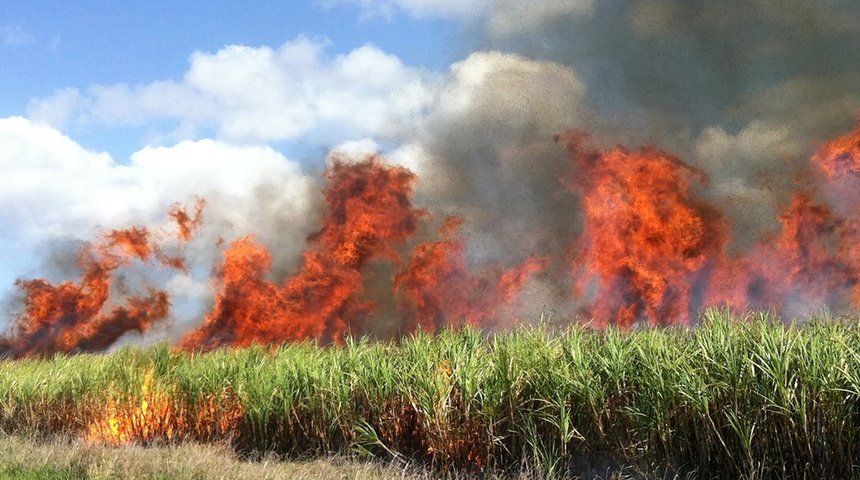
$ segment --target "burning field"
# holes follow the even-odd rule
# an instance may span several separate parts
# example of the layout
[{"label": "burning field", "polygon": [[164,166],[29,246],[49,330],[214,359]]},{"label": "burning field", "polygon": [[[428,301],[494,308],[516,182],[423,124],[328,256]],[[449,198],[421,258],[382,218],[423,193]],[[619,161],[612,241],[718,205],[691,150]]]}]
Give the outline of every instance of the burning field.
[{"label": "burning field", "polygon": [[[764,310],[789,318],[823,309],[842,314],[854,311],[860,298],[860,216],[854,207],[860,188],[860,132],[860,128],[815,147],[811,159],[795,172],[795,186],[778,216],[779,226],[743,248],[733,244],[731,218],[713,198],[705,172],[656,147],[597,147],[585,132],[573,131],[555,137],[567,174],[547,189],[580,207],[568,215],[577,233],[567,238],[551,238],[551,242],[521,242],[547,248],[501,255],[504,261],[478,259],[471,241],[468,216],[443,215],[416,202],[416,188],[422,180],[409,170],[375,155],[358,161],[333,160],[324,173],[322,218],[315,232],[308,237],[297,268],[287,273],[272,271],[277,254],[253,236],[217,240],[210,248],[224,248],[210,283],[215,292],[208,312],[175,342],[177,348],[191,352],[222,347],[245,347],[312,340],[322,345],[342,344],[347,337],[399,338],[417,331],[432,332],[465,325],[487,329],[503,329],[531,321],[547,308],[563,323],[583,322],[590,326],[694,325],[707,307],[726,307],[736,314]],[[171,299],[168,290],[148,282],[147,270],[170,270],[186,276],[196,263],[185,254],[185,247],[205,224],[206,201],[200,200],[191,208],[176,204],[168,213],[173,223],[171,229],[134,227],[105,231],[77,253],[80,278],[55,284],[43,279],[19,279],[23,306],[6,336],[0,339],[0,355],[11,358],[105,351],[129,333],[144,335],[155,325],[171,323]],[[554,293],[550,300],[537,307],[529,295],[541,288]]]},{"label": "burning field", "polygon": [[[782,195],[776,220],[756,238],[739,242],[731,208],[722,203],[707,172],[658,147],[602,147],[584,131],[569,131],[543,141],[558,158],[552,169],[537,173],[543,195],[528,208],[507,200],[496,211],[465,200],[458,212],[422,188],[422,182],[441,185],[381,156],[332,158],[321,177],[319,219],[294,259],[252,234],[225,237],[207,223],[209,198],[171,206],[165,224],[103,230],[78,250],[76,280],[18,279],[20,306],[0,344],[0,430],[7,434],[66,435],[105,445],[219,442],[251,458],[270,451],[289,457],[355,452],[392,461],[418,462],[436,472],[516,472],[524,468],[546,477],[607,469],[660,469],[656,476],[693,471],[726,477],[849,477],[860,460],[860,337],[856,324],[812,317],[828,311],[842,318],[856,314],[860,296],[860,124],[851,132],[811,147],[809,158],[786,161],[794,182]],[[175,309],[189,309],[187,298],[174,299],[176,278],[197,279],[208,284],[212,296],[195,307],[200,313],[195,323],[178,325]],[[529,226],[501,236],[497,213],[510,205],[512,224]],[[549,311],[555,335],[528,326]],[[144,350],[133,345],[161,340],[160,346]],[[440,177],[459,174],[439,168]],[[785,325],[798,318],[808,326]],[[453,198],[470,199],[468,190]]]},{"label": "burning field", "polygon": [[190,354],[162,344],[154,349],[124,348],[109,355],[86,354],[2,362],[0,380],[0,430],[8,435],[74,437],[100,445],[173,445],[184,442],[217,443],[251,459],[274,453],[291,459],[353,454],[428,469],[433,476],[456,471],[459,477],[527,473],[528,478],[565,478],[570,475],[647,472],[644,478],[673,478],[696,473],[718,478],[853,478],[860,455],[860,334],[857,325],[818,319],[807,326],[787,328],[767,314],[740,318],[711,309],[698,329],[590,330],[576,326],[559,335],[533,329],[519,329],[488,339],[472,328],[432,335],[421,333],[397,343],[348,340],[342,347],[320,348],[308,343],[284,344],[273,350],[257,347]]},{"label": "burning field", "polygon": [[[419,176],[377,155],[352,161],[334,159],[324,173],[322,217],[292,272],[275,267],[278,254],[252,235],[212,242],[222,252],[210,282],[215,295],[202,321],[182,331],[175,341],[145,350],[127,345],[174,321],[172,297],[152,279],[198,272],[192,246],[206,227],[207,201],[171,207],[168,227],[105,230],[77,252],[78,279],[55,283],[42,279],[19,279],[23,307],[0,344],[0,430],[7,434],[68,435],[103,445],[220,442],[251,458],[268,451],[292,457],[359,451],[369,456],[464,473],[531,471],[548,478],[603,469],[657,470],[656,476],[696,471],[727,478],[850,477],[860,461],[860,335],[856,324],[811,315],[853,315],[860,301],[860,217],[854,206],[860,190],[860,127],[817,147],[800,169],[774,228],[746,246],[733,241],[732,217],[713,198],[707,173],[658,148],[599,147],[582,131],[570,131],[554,138],[568,172],[550,187],[564,205],[572,199],[579,210],[569,212],[577,234],[544,244],[559,246],[504,256],[509,262],[479,260],[473,249],[469,216],[444,215],[418,203]],[[530,328],[523,312],[536,306],[529,298],[540,288],[558,293],[549,304],[563,333]],[[810,324],[785,323],[799,315]]]},{"label": "burning field", "polygon": [[0,434],[99,448],[212,444],[243,460],[350,456],[420,468],[419,476],[466,478],[860,478],[860,3],[856,0],[538,0],[318,0],[310,1],[129,8],[0,8],[0,64],[14,75],[0,76],[0,252]]}]

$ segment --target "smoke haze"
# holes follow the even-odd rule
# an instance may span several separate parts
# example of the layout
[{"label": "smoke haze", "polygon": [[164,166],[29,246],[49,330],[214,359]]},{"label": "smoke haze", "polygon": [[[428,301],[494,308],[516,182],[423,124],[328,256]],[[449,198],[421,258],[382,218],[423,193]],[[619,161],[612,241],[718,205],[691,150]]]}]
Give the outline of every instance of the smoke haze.
[{"label": "smoke haze", "polygon": [[[182,253],[192,263],[189,273],[152,273],[151,281],[163,282],[174,304],[168,336],[179,341],[217,306],[224,322],[230,312],[223,291],[227,259],[241,265],[241,255],[224,253],[238,240],[251,235],[254,243],[235,244],[272,263],[256,277],[269,300],[289,298],[278,321],[297,315],[298,279],[312,278],[309,254],[338,273],[354,294],[324,320],[327,341],[354,326],[338,308],[365,312],[357,299],[373,298],[383,313],[361,319],[402,315],[415,325],[443,327],[445,315],[506,315],[528,321],[546,312],[572,321],[577,315],[601,317],[603,322],[688,323],[707,302],[767,307],[776,302],[792,315],[823,304],[844,310],[854,308],[855,254],[854,172],[837,178],[823,172],[854,159],[852,151],[813,163],[852,129],[860,110],[860,5],[850,0],[720,0],[708,2],[657,0],[534,2],[499,0],[463,4],[426,0],[331,0],[323,3],[328,9],[351,3],[361,8],[363,18],[440,17],[458,22],[460,47],[467,52],[443,72],[412,66],[370,44],[333,56],[325,39],[301,36],[278,47],[227,46],[214,53],[194,52],[184,77],[131,86],[122,84],[69,87],[30,102],[29,117],[0,118],[3,220],[12,226],[0,241],[11,246],[19,238],[38,239],[20,247],[52,266],[32,274],[57,282],[80,274],[76,251],[90,232],[143,224],[167,230],[163,214],[173,202],[206,198],[205,221]],[[338,252],[355,239],[348,235],[324,245],[314,240],[332,224],[366,228],[336,215],[324,193],[341,179],[319,175],[336,165],[361,163],[379,150],[381,166],[405,165],[417,178],[398,187],[418,224],[355,265],[339,264]],[[96,125],[146,125],[166,121],[173,125],[124,163],[82,147],[61,131]],[[454,311],[433,303],[459,290],[488,292],[499,304],[475,309],[465,295]],[[314,159],[290,159],[271,144],[303,141],[328,154]],[[596,247],[633,231],[659,250]],[[685,237],[664,219],[684,217],[709,243],[706,247]],[[634,192],[637,183],[669,184],[670,196]],[[377,209],[374,196],[357,187],[344,197]],[[826,284],[843,292],[835,297],[802,290],[809,283]],[[659,174],[628,177],[625,168],[647,169],[656,164],[666,167]],[[445,274],[450,286],[420,286],[418,280]],[[613,206],[618,211],[588,211],[589,201]],[[775,271],[790,280],[765,289]],[[773,270],[779,262],[801,265],[789,272]],[[28,274],[12,262],[6,276]],[[624,203],[644,197],[663,206]],[[599,308],[593,303],[614,296],[622,298]],[[727,278],[748,273],[735,289]],[[232,280],[236,292],[258,291]],[[604,224],[625,218],[627,229]],[[620,256],[613,267],[603,265],[611,255]],[[248,338],[273,339],[257,331]],[[606,193],[624,185],[625,194]]]}]

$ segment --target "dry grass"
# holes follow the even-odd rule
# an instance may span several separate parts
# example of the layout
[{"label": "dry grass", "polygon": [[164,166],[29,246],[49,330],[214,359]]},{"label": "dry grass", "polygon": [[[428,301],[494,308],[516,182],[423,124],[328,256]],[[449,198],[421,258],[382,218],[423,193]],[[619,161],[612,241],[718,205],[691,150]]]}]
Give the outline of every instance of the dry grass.
[{"label": "dry grass", "polygon": [[[0,441],[0,479],[51,480],[194,480],[227,479],[258,480],[268,479],[315,480],[423,480],[446,478],[450,480],[465,480],[470,477],[456,474],[442,475],[408,466],[384,464],[378,461],[363,461],[354,458],[340,457],[302,461],[284,461],[272,455],[256,462],[239,459],[231,447],[189,443],[166,446],[148,446],[130,445],[115,447],[91,444],[75,439],[55,439],[43,441],[17,436],[1,436]],[[591,480],[632,480],[637,479],[688,480],[696,477],[679,478],[674,476],[646,475],[617,472],[608,469],[604,472],[592,472],[584,478]],[[510,477],[487,474],[481,477],[485,480],[539,480],[546,478],[533,473],[521,472],[517,476]]]},{"label": "dry grass", "polygon": [[368,479],[388,480],[393,479],[416,480],[428,478],[422,474],[376,462],[363,462],[346,458],[333,458],[321,460],[284,462],[272,457],[253,462],[239,459],[231,449],[212,445],[188,444],[160,447],[123,446],[114,448],[87,444],[77,440],[54,440],[43,442],[17,437],[2,437],[0,441],[0,477],[84,479],[102,480],[111,479],[187,479],[191,480],[218,479],[260,480],[265,479],[315,479],[327,480]]}]

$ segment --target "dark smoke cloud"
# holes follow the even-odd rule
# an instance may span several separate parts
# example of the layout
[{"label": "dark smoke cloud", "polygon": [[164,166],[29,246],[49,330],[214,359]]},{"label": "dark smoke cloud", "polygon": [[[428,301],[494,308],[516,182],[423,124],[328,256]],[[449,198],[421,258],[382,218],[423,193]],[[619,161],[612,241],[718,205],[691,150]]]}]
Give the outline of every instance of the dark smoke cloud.
[{"label": "dark smoke cloud", "polygon": [[[704,2],[688,2],[677,0],[640,0],[632,1],[598,2],[591,16],[555,16],[529,30],[502,37],[486,32],[481,43],[482,48],[513,51],[530,57],[558,62],[572,67],[582,76],[588,86],[591,99],[600,107],[619,112],[635,109],[654,110],[673,118],[676,129],[691,126],[696,130],[712,125],[723,125],[728,119],[727,114],[751,97],[796,77],[829,77],[858,71],[860,67],[860,5],[853,1],[767,0],[720,0]],[[735,129],[743,125],[743,119],[735,118]],[[855,92],[860,91],[860,85],[847,87]],[[833,98],[844,92],[833,91]]]},{"label": "dark smoke cloud", "polygon": [[[741,248],[755,241],[763,232],[779,228],[775,215],[785,206],[815,144],[850,129],[860,108],[860,3],[853,0],[722,0],[695,2],[676,0],[596,1],[588,13],[560,10],[557,15],[545,15],[516,29],[496,29],[489,23],[471,22],[465,27],[478,49],[513,53],[534,64],[565,71],[577,80],[577,88],[562,90],[550,77],[517,72],[518,82],[510,82],[511,72],[499,66],[473,95],[469,110],[454,115],[439,108],[422,139],[435,160],[433,172],[437,198],[477,212],[468,218],[480,218],[474,228],[492,243],[505,243],[491,226],[504,215],[521,230],[537,232],[538,244],[553,245],[553,234],[566,239],[577,228],[575,200],[543,193],[559,190],[559,176],[566,166],[559,153],[546,139],[566,128],[583,128],[595,134],[600,144],[622,143],[631,147],[650,143],[673,152],[709,174],[712,183],[702,192],[725,209],[733,220],[735,247]],[[517,173],[524,182],[506,181],[508,173]]]}]

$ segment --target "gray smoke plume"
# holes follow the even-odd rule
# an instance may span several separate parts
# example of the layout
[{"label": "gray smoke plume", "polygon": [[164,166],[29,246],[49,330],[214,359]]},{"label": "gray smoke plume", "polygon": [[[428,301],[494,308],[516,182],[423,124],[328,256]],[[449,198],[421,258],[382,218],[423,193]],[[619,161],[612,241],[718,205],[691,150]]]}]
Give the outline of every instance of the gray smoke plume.
[{"label": "gray smoke plume", "polygon": [[421,144],[430,158],[422,167],[419,191],[422,200],[442,212],[463,217],[474,259],[498,259],[500,252],[518,258],[537,252],[557,252],[566,246],[557,242],[575,236],[579,221],[575,198],[564,194],[561,179],[566,175],[568,164],[562,147],[553,143],[553,135],[570,128],[584,126],[592,113],[583,101],[585,88],[573,71],[558,64],[535,62],[514,55],[495,53],[479,53],[452,67],[452,77],[426,124]]},{"label": "gray smoke plume", "polygon": [[[598,146],[622,144],[632,148],[650,144],[677,154],[683,161],[703,170],[711,180],[699,192],[727,214],[733,227],[730,252],[743,250],[780,227],[777,219],[805,174],[816,145],[852,128],[860,108],[860,4],[854,1],[764,0],[718,0],[700,3],[677,0],[629,0],[592,3],[588,9],[549,9],[514,28],[493,24],[494,15],[466,24],[464,37],[475,40],[476,52],[454,66],[416,142],[408,148],[406,164],[420,172],[419,200],[437,212],[464,216],[470,261],[477,265],[498,262],[511,266],[528,254],[549,254],[560,260],[580,231],[582,212],[577,198],[562,183],[566,175],[577,175],[552,136],[573,128],[591,132]],[[550,272],[529,285],[525,298],[534,303],[530,312],[569,311],[570,288]],[[553,262],[553,268],[565,269],[569,262]],[[507,3],[500,1],[498,11],[505,11]]]},{"label": "gray smoke plume", "polygon": [[[397,162],[399,156],[412,157],[412,161],[402,161],[419,174],[416,203],[428,206],[437,222],[452,214],[465,220],[459,232],[467,241],[467,259],[478,270],[494,265],[512,267],[532,255],[549,255],[561,260],[572,240],[578,236],[582,221],[578,200],[562,185],[570,166],[563,146],[555,143],[554,136],[571,128],[586,128],[597,125],[600,115],[585,103],[586,88],[574,70],[557,63],[533,61],[518,55],[495,52],[481,52],[453,65],[446,84],[437,98],[416,142],[391,156]],[[569,312],[570,286],[557,282],[565,268],[564,262],[553,262],[549,270],[530,283],[524,296],[529,305],[521,305],[524,321],[541,313]]]},{"label": "gray smoke plume", "polygon": [[[432,157],[430,196],[446,206],[474,212],[466,218],[486,250],[554,245],[576,230],[577,209],[575,199],[559,197],[559,179],[567,169],[560,150],[547,139],[569,128],[581,128],[594,134],[601,145],[619,143],[633,148],[649,143],[677,154],[682,160],[704,170],[712,180],[703,193],[727,212],[734,226],[734,248],[745,248],[764,232],[780,228],[775,217],[784,208],[816,145],[853,127],[860,105],[860,4],[850,0],[718,0],[700,3],[675,0],[631,0],[594,3],[591,9],[565,9],[539,16],[516,28],[495,28],[491,21],[468,23],[466,37],[476,39],[478,49],[506,53],[476,54],[454,68],[451,82],[421,139]],[[462,87],[472,67],[483,64],[483,80],[465,94]],[[467,108],[453,112],[443,106],[461,95]],[[505,227],[492,228],[505,217]]]}]

